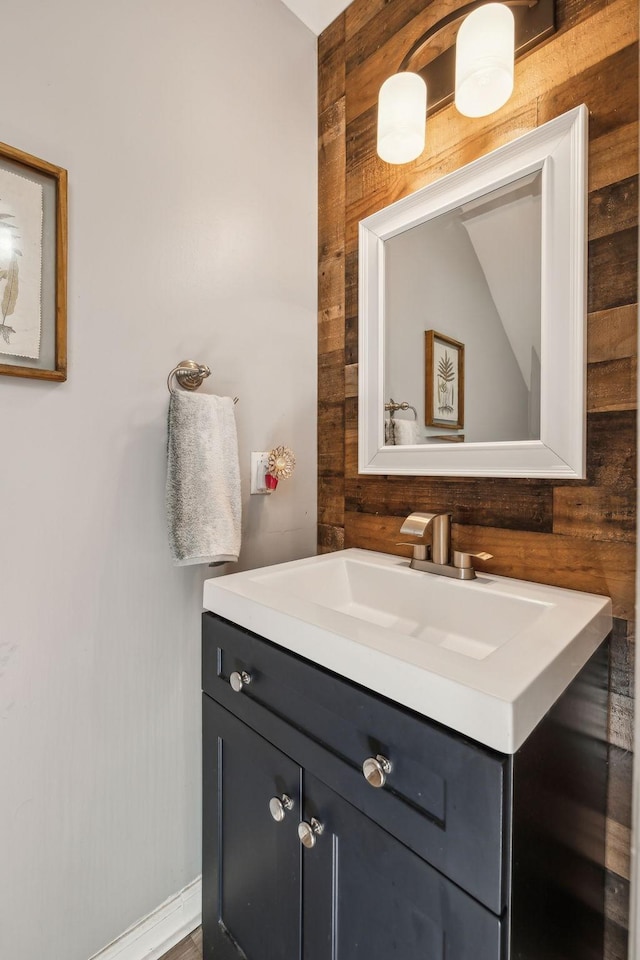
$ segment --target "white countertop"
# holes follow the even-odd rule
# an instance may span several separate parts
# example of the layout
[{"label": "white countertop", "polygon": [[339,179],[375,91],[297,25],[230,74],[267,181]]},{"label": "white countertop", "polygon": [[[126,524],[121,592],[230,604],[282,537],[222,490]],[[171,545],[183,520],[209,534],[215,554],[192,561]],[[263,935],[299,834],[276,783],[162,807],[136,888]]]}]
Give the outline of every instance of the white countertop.
[{"label": "white countertop", "polygon": [[463,582],[409,569],[407,559],[365,550],[351,549],[207,580],[204,585],[204,607],[333,672],[506,754],[516,751],[610,632],[612,622],[610,598],[481,573],[476,580]]}]

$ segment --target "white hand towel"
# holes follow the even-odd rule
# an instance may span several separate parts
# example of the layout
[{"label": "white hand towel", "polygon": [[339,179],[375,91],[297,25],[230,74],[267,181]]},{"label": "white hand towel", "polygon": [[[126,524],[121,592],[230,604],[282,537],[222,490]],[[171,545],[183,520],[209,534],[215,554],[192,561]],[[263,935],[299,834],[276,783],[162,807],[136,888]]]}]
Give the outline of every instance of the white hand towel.
[{"label": "white hand towel", "polygon": [[385,429],[385,445],[395,445],[394,426],[394,419],[385,419],[384,423]]},{"label": "white hand towel", "polygon": [[420,430],[417,421],[413,420],[395,418],[394,423],[395,445],[409,445],[421,443]]},{"label": "white hand towel", "polygon": [[231,398],[175,391],[170,398],[168,425],[168,462],[166,492],[166,503],[171,553],[176,565],[237,561],[240,549],[241,533],[241,501],[237,438],[233,402]]}]

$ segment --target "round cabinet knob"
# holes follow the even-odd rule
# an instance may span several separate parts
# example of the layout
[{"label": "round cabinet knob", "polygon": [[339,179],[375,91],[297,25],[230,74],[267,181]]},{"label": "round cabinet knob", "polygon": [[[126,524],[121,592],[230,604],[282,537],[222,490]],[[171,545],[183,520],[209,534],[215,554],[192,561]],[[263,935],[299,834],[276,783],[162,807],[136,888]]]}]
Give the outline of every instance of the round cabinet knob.
[{"label": "round cabinet knob", "polygon": [[241,692],[244,686],[250,684],[251,680],[250,674],[245,671],[239,672],[235,671],[230,674],[229,682],[231,687],[234,692]]},{"label": "round cabinet knob", "polygon": [[272,817],[276,822],[280,822],[284,819],[286,812],[291,810],[294,804],[291,798],[288,795],[284,794],[280,797],[272,797],[269,801],[269,810]]},{"label": "round cabinet knob", "polygon": [[363,774],[368,783],[375,788],[382,788],[385,784],[387,776],[392,771],[392,766],[389,760],[381,755],[377,755],[375,758],[371,757],[364,761],[362,766]]},{"label": "round cabinet knob", "polygon": [[302,845],[309,849],[314,847],[318,836],[322,834],[324,827],[316,818],[311,818],[309,822],[303,821],[298,824],[297,832]]}]

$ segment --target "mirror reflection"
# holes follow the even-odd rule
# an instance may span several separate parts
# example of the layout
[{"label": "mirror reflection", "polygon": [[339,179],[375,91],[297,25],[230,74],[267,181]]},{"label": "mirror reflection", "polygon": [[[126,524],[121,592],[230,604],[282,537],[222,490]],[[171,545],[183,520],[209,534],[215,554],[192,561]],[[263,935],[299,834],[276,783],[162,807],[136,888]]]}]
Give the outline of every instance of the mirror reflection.
[{"label": "mirror reflection", "polygon": [[542,174],[539,170],[384,240],[385,325],[384,346],[385,445],[534,440],[540,440],[541,283],[541,200]]}]

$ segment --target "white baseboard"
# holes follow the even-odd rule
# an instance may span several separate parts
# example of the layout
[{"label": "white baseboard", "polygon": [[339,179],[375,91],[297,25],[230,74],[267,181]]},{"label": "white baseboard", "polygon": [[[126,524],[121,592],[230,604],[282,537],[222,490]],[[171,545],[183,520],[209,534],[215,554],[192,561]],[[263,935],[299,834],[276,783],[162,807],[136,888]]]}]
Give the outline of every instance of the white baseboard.
[{"label": "white baseboard", "polygon": [[148,915],[136,923],[115,940],[93,956],[89,960],[157,960],[201,924],[202,898],[201,876],[178,893],[167,900]]}]

